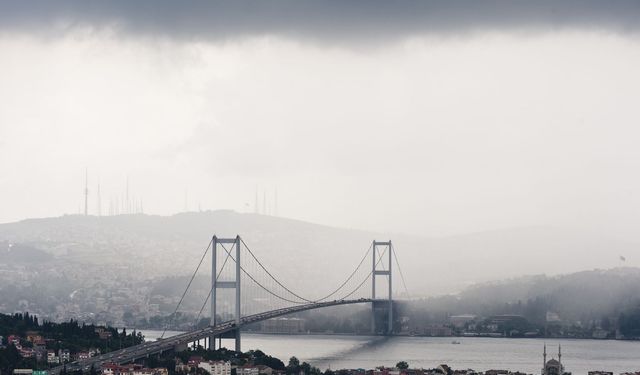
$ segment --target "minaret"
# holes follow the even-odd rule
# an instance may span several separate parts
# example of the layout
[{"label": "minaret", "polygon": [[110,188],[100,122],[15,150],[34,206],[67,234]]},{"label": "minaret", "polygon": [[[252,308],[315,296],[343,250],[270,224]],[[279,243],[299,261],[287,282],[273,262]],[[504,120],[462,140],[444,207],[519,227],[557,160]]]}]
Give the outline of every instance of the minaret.
[{"label": "minaret", "polygon": [[546,343],[544,344],[543,355],[543,360],[542,375],[546,375],[546,355],[547,357],[546,348]]},{"label": "minaret", "polygon": [[558,357],[559,367],[560,375],[564,374],[563,373],[563,369],[561,361],[561,346],[559,343],[558,350]]}]

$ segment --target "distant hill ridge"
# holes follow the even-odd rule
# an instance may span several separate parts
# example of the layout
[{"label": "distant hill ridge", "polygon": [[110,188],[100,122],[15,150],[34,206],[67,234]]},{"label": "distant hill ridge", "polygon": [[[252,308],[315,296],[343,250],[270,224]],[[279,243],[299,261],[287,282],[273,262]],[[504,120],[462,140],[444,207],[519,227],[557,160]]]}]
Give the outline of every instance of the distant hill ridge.
[{"label": "distant hill ridge", "polygon": [[[291,285],[296,285],[302,290],[317,287],[319,279],[329,289],[343,280],[358,262],[373,239],[393,239],[411,294],[419,296],[437,295],[461,291],[475,283],[516,277],[527,274],[545,274],[554,275],[590,269],[640,265],[640,246],[604,237],[591,232],[579,232],[553,227],[536,227],[516,228],[436,238],[345,229],[278,217],[219,210],[183,213],[170,216],[145,215],[93,216],[71,215],[54,218],[32,219],[0,225],[0,242],[19,244],[43,251],[58,259],[69,259],[79,262],[103,262],[115,264],[136,262],[159,276],[184,275],[189,273],[212,235],[233,236],[240,234],[252,249],[275,274]],[[628,261],[622,262],[618,255],[624,255]]]}]

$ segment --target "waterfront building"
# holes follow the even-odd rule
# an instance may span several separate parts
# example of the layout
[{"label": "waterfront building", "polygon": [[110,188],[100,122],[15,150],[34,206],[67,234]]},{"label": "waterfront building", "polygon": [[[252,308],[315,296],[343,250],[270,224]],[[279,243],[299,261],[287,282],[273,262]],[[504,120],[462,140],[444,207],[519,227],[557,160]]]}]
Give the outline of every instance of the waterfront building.
[{"label": "waterfront building", "polygon": [[454,327],[459,329],[464,328],[466,324],[472,322],[476,320],[477,316],[472,314],[464,314],[460,315],[453,315],[449,317],[449,321]]},{"label": "waterfront building", "polygon": [[424,333],[426,336],[439,337],[449,337],[453,335],[453,332],[451,328],[445,325],[441,325],[433,324],[435,325],[430,325],[424,328]]}]

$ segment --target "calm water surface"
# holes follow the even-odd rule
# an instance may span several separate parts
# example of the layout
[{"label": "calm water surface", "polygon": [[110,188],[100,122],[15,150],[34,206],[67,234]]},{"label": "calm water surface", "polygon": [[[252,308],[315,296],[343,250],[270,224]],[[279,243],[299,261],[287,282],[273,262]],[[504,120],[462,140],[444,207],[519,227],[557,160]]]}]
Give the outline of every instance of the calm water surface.
[{"label": "calm water surface", "polygon": [[[542,347],[546,340],[547,350],[556,357],[558,343],[562,345],[563,362],[566,370],[576,374],[585,374],[592,370],[601,370],[612,371],[616,374],[628,371],[640,371],[640,342],[604,340],[506,339],[472,338],[380,337],[317,335],[290,336],[280,335],[243,334],[242,350],[259,349],[286,362],[292,355],[322,369],[359,368],[371,368],[382,365],[391,366],[401,360],[405,360],[413,367],[432,368],[444,362],[456,369],[470,368],[476,370],[500,369],[517,370],[539,375],[542,365]],[[146,338],[153,340],[162,333],[155,331],[142,331]],[[459,346],[451,343],[454,339],[460,342]],[[230,340],[225,346],[233,347]],[[168,332],[165,337],[176,332]]]}]

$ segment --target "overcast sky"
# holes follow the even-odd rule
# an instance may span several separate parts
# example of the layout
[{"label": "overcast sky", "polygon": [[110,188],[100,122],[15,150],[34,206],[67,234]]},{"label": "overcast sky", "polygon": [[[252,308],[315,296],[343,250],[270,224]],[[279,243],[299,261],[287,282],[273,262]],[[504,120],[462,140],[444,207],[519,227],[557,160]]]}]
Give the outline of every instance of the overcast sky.
[{"label": "overcast sky", "polygon": [[574,226],[635,240],[640,219],[640,26],[640,1],[431,2],[411,1],[232,1],[41,1],[0,2],[0,222],[78,212],[83,207],[84,169],[89,168],[89,212],[97,214],[97,187],[100,180],[103,214],[123,196],[128,175],[131,197],[141,198],[146,213],[171,214],[185,209],[231,209],[253,213],[257,188],[261,206],[265,192],[272,207],[277,187],[279,215],[338,226],[429,235],[440,235],[528,225]]}]

